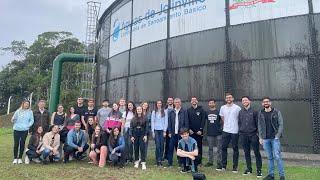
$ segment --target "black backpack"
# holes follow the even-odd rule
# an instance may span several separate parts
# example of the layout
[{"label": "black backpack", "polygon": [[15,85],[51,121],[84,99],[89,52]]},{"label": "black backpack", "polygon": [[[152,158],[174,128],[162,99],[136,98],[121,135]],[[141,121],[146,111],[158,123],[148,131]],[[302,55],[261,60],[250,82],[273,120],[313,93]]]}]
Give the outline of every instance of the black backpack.
[{"label": "black backpack", "polygon": [[193,180],[206,180],[206,176],[204,174],[197,172],[192,174],[193,178]]}]

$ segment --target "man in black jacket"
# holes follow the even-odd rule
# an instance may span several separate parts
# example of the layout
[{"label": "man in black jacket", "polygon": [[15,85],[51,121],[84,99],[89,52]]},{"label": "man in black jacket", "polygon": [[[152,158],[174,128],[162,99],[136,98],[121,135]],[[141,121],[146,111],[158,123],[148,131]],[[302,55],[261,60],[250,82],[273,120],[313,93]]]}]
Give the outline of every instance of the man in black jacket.
[{"label": "man in black jacket", "polygon": [[205,123],[206,114],[202,107],[200,106],[198,106],[198,101],[196,97],[192,97],[191,100],[191,107],[187,110],[188,114],[189,125],[190,129],[189,128],[190,136],[196,140],[198,147],[199,153],[198,160],[199,160],[198,164],[202,164],[202,148],[203,134],[203,130]]},{"label": "man in black jacket", "polygon": [[244,172],[243,175],[248,175],[252,173],[251,154],[251,146],[254,152],[256,160],[257,176],[258,177],[262,177],[261,168],[262,170],[262,162],[261,155],[259,149],[259,138],[257,134],[258,132],[257,111],[254,110],[251,106],[251,102],[249,97],[248,96],[244,96],[243,98],[242,96],[242,103],[243,107],[239,113],[238,123],[239,129],[240,140],[242,143],[243,149],[244,151],[247,168]]},{"label": "man in black jacket", "polygon": [[40,100],[38,103],[38,109],[37,109],[33,111],[34,119],[34,123],[31,129],[31,130],[33,134],[36,133],[37,129],[37,127],[41,126],[43,128],[43,132],[45,133],[49,131],[50,119],[50,114],[48,110],[46,108],[45,110],[46,101],[44,100]]},{"label": "man in black jacket", "polygon": [[168,155],[168,166],[171,167],[173,163],[173,155],[174,149],[177,149],[179,139],[181,139],[179,132],[181,128],[189,128],[189,124],[188,115],[187,111],[182,108],[181,105],[181,101],[179,98],[175,98],[174,100],[174,104],[175,106],[174,110],[170,111],[168,115],[168,129],[167,127],[168,133],[169,138],[170,136],[170,141]]}]

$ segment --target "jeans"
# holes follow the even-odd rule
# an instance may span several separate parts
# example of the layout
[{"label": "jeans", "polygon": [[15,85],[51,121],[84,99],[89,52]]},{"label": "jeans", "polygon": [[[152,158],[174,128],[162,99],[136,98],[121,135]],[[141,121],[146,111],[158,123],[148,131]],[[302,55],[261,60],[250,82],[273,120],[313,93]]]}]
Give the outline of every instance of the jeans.
[{"label": "jeans", "polygon": [[233,134],[225,132],[223,132],[222,135],[222,167],[225,168],[226,168],[227,164],[227,149],[230,142],[231,140],[233,151],[233,168],[236,169],[238,168],[239,153],[238,144],[239,135],[237,134]]},{"label": "jeans", "polygon": [[44,160],[48,159],[47,158],[47,157],[51,156],[54,158],[52,159],[56,161],[60,160],[60,154],[54,155],[50,154],[53,152],[49,149],[45,148],[42,153],[43,159]]},{"label": "jeans", "polygon": [[279,174],[279,176],[284,176],[285,174],[284,169],[284,165],[282,160],[281,151],[281,147],[280,140],[278,139],[264,139],[263,142],[263,147],[266,152],[268,159],[268,174],[272,176],[274,176],[274,160],[276,160],[278,168]]},{"label": "jeans", "polygon": [[252,171],[251,153],[251,146],[255,155],[257,171],[261,171],[262,167],[262,160],[261,155],[259,149],[259,137],[255,134],[253,135],[240,135],[240,141],[241,141],[245,156],[246,163],[247,167],[248,170]]},{"label": "jeans", "polygon": [[[196,171],[198,171],[198,168],[197,168],[200,161],[199,158],[199,156],[197,156],[196,155],[195,160],[189,159],[191,158],[184,157],[180,157],[180,161],[184,168],[185,169],[189,166],[193,172]],[[187,147],[186,147],[184,151],[190,152]]]},{"label": "jeans", "polygon": [[67,162],[69,161],[69,158],[70,154],[74,154],[74,158],[77,159],[81,158],[82,154],[86,152],[89,147],[88,143],[87,145],[86,143],[84,147],[83,146],[83,151],[81,152],[77,152],[79,153],[75,154],[78,150],[68,145],[64,145],[64,161]]},{"label": "jeans", "polygon": [[[20,131],[14,130],[14,159],[19,159],[17,158],[21,159],[24,152],[25,147],[25,143],[28,133],[28,131]],[[19,157],[18,154],[18,148],[19,150]]]},{"label": "jeans", "polygon": [[222,154],[221,149],[222,151],[222,135],[217,135],[219,136],[207,136],[207,138],[209,149],[208,153],[209,159],[209,163],[213,164],[213,153],[214,141],[216,140],[217,151],[216,152],[217,165],[221,165]]},{"label": "jeans", "polygon": [[156,147],[155,151],[156,161],[158,163],[162,161],[162,159],[164,151],[164,143],[163,130],[156,130],[154,131],[155,135],[155,143]]},{"label": "jeans", "polygon": [[42,155],[40,154],[39,154],[35,151],[37,150],[33,150],[29,149],[30,150],[26,151],[26,154],[31,161],[33,158],[38,158]]},{"label": "jeans", "polygon": [[125,130],[124,134],[125,144],[125,148],[126,160],[132,161],[133,159],[133,144],[130,138],[129,131],[129,129]]},{"label": "jeans", "polygon": [[202,149],[203,136],[201,135],[199,135],[195,133],[191,134],[193,135],[189,135],[196,140],[198,148],[198,152],[199,154],[197,160],[199,161],[198,164],[202,164],[202,157],[203,147]]},{"label": "jeans", "polygon": [[165,141],[164,139],[165,144],[164,151],[164,155],[163,159],[168,159],[168,154],[170,141],[170,137],[168,135],[168,130],[166,133],[165,139],[164,137]]},{"label": "jeans", "polygon": [[141,162],[146,162],[146,143],[143,139],[144,135],[141,134],[133,137],[135,138],[134,145],[134,151],[135,161],[138,161],[139,159],[139,152],[140,150],[140,154]]},{"label": "jeans", "polygon": [[182,138],[181,137],[179,134],[175,134],[171,136],[169,145],[168,156],[168,165],[171,166],[173,165],[173,159],[174,149],[178,150],[177,149],[178,145],[178,141]]}]

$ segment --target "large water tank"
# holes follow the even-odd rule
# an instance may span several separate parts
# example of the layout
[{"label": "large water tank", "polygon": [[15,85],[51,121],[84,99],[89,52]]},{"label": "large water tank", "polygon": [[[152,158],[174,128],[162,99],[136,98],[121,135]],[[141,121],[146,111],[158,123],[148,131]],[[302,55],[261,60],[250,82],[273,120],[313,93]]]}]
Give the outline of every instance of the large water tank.
[{"label": "large water tank", "polygon": [[261,109],[261,97],[270,96],[273,101],[273,106],[280,110],[284,117],[285,129],[282,141],[284,148],[289,151],[300,152],[319,153],[320,145],[319,93],[320,89],[319,72],[319,60],[320,0],[191,0],[116,0],[104,13],[99,21],[98,36],[99,40],[97,77],[97,100],[108,99],[116,101],[123,97],[136,102],[146,101],[154,102],[158,99],[165,99],[170,96],[179,97],[187,104],[192,96],[198,97],[202,105],[206,106],[206,101],[211,98],[217,99],[220,106],[224,101],[224,93],[228,91],[233,93],[237,100],[246,95],[250,96],[256,109]]}]

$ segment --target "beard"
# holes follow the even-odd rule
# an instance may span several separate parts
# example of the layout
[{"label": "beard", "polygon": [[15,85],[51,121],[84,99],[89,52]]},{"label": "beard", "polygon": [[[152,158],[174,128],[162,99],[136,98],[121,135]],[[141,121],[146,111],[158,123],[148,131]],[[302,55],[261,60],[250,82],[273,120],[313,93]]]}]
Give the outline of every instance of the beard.
[{"label": "beard", "polygon": [[266,109],[270,107],[270,105],[264,105],[264,109],[265,107]]}]

